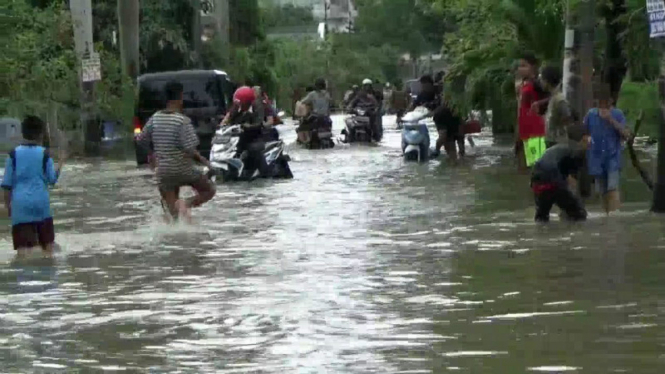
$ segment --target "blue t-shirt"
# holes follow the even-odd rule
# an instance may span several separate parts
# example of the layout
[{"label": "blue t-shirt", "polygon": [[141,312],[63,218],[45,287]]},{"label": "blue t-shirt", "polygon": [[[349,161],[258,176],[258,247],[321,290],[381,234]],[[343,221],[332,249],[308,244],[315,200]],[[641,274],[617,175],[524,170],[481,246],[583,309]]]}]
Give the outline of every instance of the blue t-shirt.
[{"label": "blue t-shirt", "polygon": [[6,161],[5,172],[2,184],[2,188],[11,192],[11,215],[12,225],[34,222],[39,222],[52,217],[50,207],[48,185],[52,185],[57,182],[59,175],[55,170],[53,159],[48,156],[44,147],[30,144],[17,146],[10,154]]},{"label": "blue t-shirt", "polygon": [[[587,151],[587,155],[589,174],[593,176],[601,176],[621,169],[621,152],[622,154],[621,136],[611,123],[601,118],[598,109],[596,108],[590,110],[584,120],[584,124],[587,132],[591,138],[592,142]],[[623,113],[620,109],[612,108],[611,115],[614,120],[620,124],[622,128],[625,126],[625,118]]]}]

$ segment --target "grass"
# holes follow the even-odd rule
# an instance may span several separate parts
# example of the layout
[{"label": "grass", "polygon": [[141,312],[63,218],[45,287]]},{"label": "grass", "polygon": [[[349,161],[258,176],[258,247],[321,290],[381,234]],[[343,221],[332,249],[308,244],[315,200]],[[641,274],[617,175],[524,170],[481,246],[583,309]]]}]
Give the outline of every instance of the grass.
[{"label": "grass", "polygon": [[658,88],[656,82],[633,82],[625,81],[622,86],[617,106],[623,111],[626,116],[629,127],[633,128],[636,120],[641,110],[644,110],[644,119],[638,135],[643,135],[653,139],[657,139],[659,134],[658,130],[660,122],[660,108],[658,96]]}]

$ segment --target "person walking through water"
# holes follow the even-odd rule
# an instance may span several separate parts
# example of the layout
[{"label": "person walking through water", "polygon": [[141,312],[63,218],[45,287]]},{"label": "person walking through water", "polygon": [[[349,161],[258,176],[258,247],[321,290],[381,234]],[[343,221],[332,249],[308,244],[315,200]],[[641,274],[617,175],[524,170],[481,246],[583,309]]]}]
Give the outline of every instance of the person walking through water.
[{"label": "person walking through water", "polygon": [[[211,169],[210,162],[200,155],[196,148],[199,144],[199,140],[189,118],[182,113],[183,107],[183,84],[172,80],[165,85],[165,94],[167,102],[165,109],[157,112],[148,120],[142,132],[137,138],[140,145],[146,147],[152,143],[159,167],[156,172],[158,187],[162,200],[173,220],[183,218],[189,221],[191,217],[191,208],[198,207],[212,199],[216,192],[214,186],[204,173],[195,167],[195,161]],[[184,186],[190,186],[196,191],[195,196],[184,200],[180,198],[180,189]]]},{"label": "person walking through water", "polygon": [[57,184],[66,156],[63,150],[60,156],[58,168],[54,167],[54,162],[47,149],[40,144],[43,140],[43,135],[47,126],[40,118],[33,116],[27,116],[21,124],[22,135],[25,142],[12,150],[7,159],[2,184],[4,191],[4,200],[11,221],[13,246],[19,258],[25,256],[33,247],[40,246],[43,252],[44,257],[52,257],[55,238],[54,226],[50,206],[48,186]]},{"label": "person walking through water", "polygon": [[631,135],[625,126],[625,116],[621,110],[612,106],[612,99],[609,86],[603,85],[596,95],[597,107],[590,109],[584,120],[584,127],[587,135],[585,139],[588,145],[587,160],[589,175],[594,176],[597,192],[601,195],[604,209],[607,214],[618,209],[620,204],[619,185],[621,165],[622,141],[629,139]]},{"label": "person walking through water", "polygon": [[518,165],[518,169],[523,172],[533,165],[542,155],[546,149],[545,138],[545,124],[543,119],[540,114],[531,110],[532,105],[541,100],[546,96],[540,85],[537,81],[538,66],[539,62],[533,54],[526,53],[519,59],[518,74],[522,81],[519,98],[518,125],[517,140],[516,138],[515,149]]}]

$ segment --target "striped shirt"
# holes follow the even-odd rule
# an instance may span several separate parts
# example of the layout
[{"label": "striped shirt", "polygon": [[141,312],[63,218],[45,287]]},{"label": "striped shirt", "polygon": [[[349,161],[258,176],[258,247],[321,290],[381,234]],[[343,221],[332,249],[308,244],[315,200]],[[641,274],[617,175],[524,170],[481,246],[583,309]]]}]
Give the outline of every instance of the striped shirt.
[{"label": "striped shirt", "polygon": [[165,180],[186,182],[200,176],[199,171],[195,168],[193,159],[187,154],[195,149],[199,145],[199,141],[190,119],[183,114],[164,110],[156,112],[148,121],[137,139],[144,146],[152,143],[157,161],[157,177],[160,184]]}]

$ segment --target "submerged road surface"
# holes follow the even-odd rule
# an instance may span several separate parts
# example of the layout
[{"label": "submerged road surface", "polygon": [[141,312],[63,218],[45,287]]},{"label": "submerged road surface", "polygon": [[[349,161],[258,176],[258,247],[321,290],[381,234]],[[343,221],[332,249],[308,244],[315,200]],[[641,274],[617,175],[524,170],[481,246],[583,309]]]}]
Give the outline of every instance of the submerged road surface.
[{"label": "submerged road surface", "polygon": [[[571,225],[554,219],[548,226],[535,225],[527,176],[516,175],[509,146],[496,145],[490,136],[479,136],[467,162],[454,168],[436,160],[426,165],[405,164],[400,157],[399,134],[387,117],[385,139],[380,146],[341,146],[325,151],[308,151],[289,146],[295,179],[221,185],[213,202],[194,212],[198,225],[173,227],[160,223],[158,199],[150,171],[136,169],[133,162],[91,162],[66,166],[61,185],[52,194],[61,251],[54,261],[13,262],[9,229],[2,229],[0,247],[0,363],[3,372],[38,373],[399,373],[663,373],[665,368],[665,220],[647,213],[649,193],[630,169],[622,182],[625,202],[620,213],[608,219],[592,203],[589,222]],[[293,126],[281,129],[288,142],[294,143]]]}]

